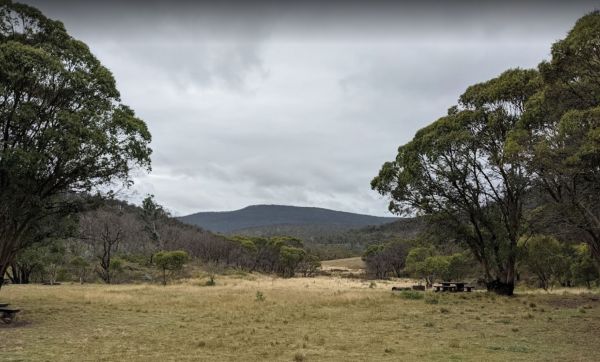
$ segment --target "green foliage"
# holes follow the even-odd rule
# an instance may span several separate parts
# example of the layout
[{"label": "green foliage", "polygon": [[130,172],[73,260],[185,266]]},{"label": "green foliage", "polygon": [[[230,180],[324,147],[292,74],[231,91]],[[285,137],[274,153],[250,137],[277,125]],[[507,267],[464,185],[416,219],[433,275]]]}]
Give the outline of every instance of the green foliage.
[{"label": "green foliage", "polygon": [[[552,45],[552,60],[540,64],[537,70],[512,69],[489,81],[471,86],[460,96],[459,105],[449,109],[448,114],[418,132],[412,141],[400,147],[394,161],[384,163],[378,175],[371,183],[373,189],[391,198],[390,211],[407,215],[416,211],[441,219],[448,239],[469,247],[475,259],[481,264],[488,289],[504,294],[511,294],[514,286],[518,239],[525,234],[526,205],[539,190],[543,190],[547,200],[534,200],[541,203],[553,204],[555,221],[566,221],[567,228],[581,232],[597,262],[600,263],[600,194],[600,83],[600,56],[597,49],[600,39],[600,12],[595,11],[579,19],[566,38]],[[547,263],[556,253],[538,255]],[[542,285],[547,285],[546,277],[538,271]],[[443,263],[439,260],[432,260],[440,269]]]},{"label": "green foliage", "polygon": [[406,261],[406,270],[414,276],[425,279],[427,285],[433,285],[433,276],[430,271],[427,267],[426,260],[434,255],[434,249],[430,247],[415,247],[409,251]]},{"label": "green foliage", "polygon": [[290,277],[294,276],[296,270],[301,261],[303,260],[306,254],[304,250],[300,248],[287,246],[282,246],[280,250],[280,261],[283,272],[283,277]]},{"label": "green foliage", "polygon": [[600,276],[591,255],[587,244],[570,245],[560,241],[553,237],[545,235],[535,235],[529,238],[521,240],[519,244],[520,252],[520,261],[527,270],[535,275],[535,279],[541,288],[547,289],[558,283],[563,286],[583,285],[589,288],[594,281],[598,281]]},{"label": "green foliage", "polygon": [[594,11],[579,19],[565,38],[552,45],[552,57],[550,61],[543,62],[538,66],[544,86],[527,104],[527,111],[521,128],[520,137],[515,137],[523,152],[532,155],[531,161],[526,164],[537,176],[537,184],[547,197],[546,205],[553,214],[554,220],[549,222],[561,222],[562,232],[581,233],[589,246],[592,255],[600,265],[600,173],[597,168],[600,163],[600,84],[597,80],[600,76],[600,56],[598,52],[598,44],[600,40],[600,12]]},{"label": "green foliage", "polygon": [[528,269],[537,276],[541,288],[547,289],[559,276],[565,269],[562,265],[566,257],[563,252],[563,248],[559,241],[554,237],[542,235],[535,235],[527,239],[521,240],[519,244],[520,248],[520,257],[527,266]]},{"label": "green foliage", "polygon": [[[509,135],[519,121],[527,100],[539,86],[537,71],[513,69],[489,81],[469,87],[460,99],[461,108],[452,107],[446,116],[419,131],[411,142],[400,147],[395,161],[385,163],[371,185],[379,193],[391,196],[390,211],[407,214],[416,209],[426,214],[443,215],[448,237],[468,246],[473,254],[482,263],[486,280],[502,286],[496,291],[511,294],[514,283],[514,271],[516,260],[516,243],[522,232],[523,206],[524,195],[531,182],[530,175],[524,167],[522,154],[509,154],[505,151],[510,141]],[[430,260],[430,268],[441,269],[442,260]]]},{"label": "green foliage", "polygon": [[259,270],[265,272],[274,272],[284,277],[292,277],[299,271],[305,276],[314,276],[320,265],[319,260],[313,255],[308,253],[304,248],[302,241],[296,238],[284,236],[279,236],[270,238],[256,237],[235,236],[230,239],[235,246],[235,253],[229,257],[234,259],[237,267],[247,268],[251,270]]},{"label": "green foliage", "polygon": [[321,267],[321,263],[318,257],[314,255],[310,254],[306,254],[302,260],[298,265],[298,272],[302,273],[303,277],[311,277],[316,275],[318,271]]},{"label": "green foliage", "polygon": [[449,273],[448,271],[450,263],[449,261],[450,257],[438,255],[434,255],[426,258],[423,263],[424,272],[430,276],[432,281],[437,279],[441,279],[445,281],[450,281]]},{"label": "green foliage", "polygon": [[474,265],[472,258],[465,253],[456,253],[447,257],[448,259],[447,273],[446,276],[448,280],[454,281],[458,281],[462,280],[469,275],[473,273]]},{"label": "green foliage", "polygon": [[420,246],[411,249],[408,254],[406,261],[406,271],[415,277],[425,279],[426,285],[432,285],[436,278],[445,281],[457,281],[461,280],[468,275],[472,274],[473,266],[473,262],[469,256],[465,253],[456,253],[449,255],[438,255],[436,250],[431,247]]},{"label": "green foliage", "polygon": [[49,19],[32,7],[3,0],[0,4],[0,97],[2,104],[0,111],[0,218],[0,275],[4,275],[6,269],[13,260],[17,252],[37,240],[22,233],[35,230],[37,225],[58,212],[65,215],[73,213],[73,206],[81,202],[79,197],[63,197],[67,194],[90,191],[99,186],[118,181],[127,185],[131,184],[130,172],[133,167],[150,168],[150,134],[144,122],[135,116],[133,110],[121,103],[112,74],[97,60],[84,43],[71,37],[60,22]]},{"label": "green foliage", "polygon": [[149,195],[142,201],[141,217],[144,227],[144,231],[148,234],[156,249],[160,249],[163,245],[160,233],[159,232],[159,224],[160,220],[167,218],[169,215],[162,206],[155,202],[154,195]]},{"label": "green foliage", "polygon": [[65,251],[64,245],[59,241],[57,240],[46,245],[42,248],[42,255],[43,273],[45,281],[52,285],[57,282],[63,265],[65,261],[64,257]]},{"label": "green foliage", "polygon": [[155,254],[153,258],[156,265],[163,273],[163,285],[166,285],[167,281],[167,277],[166,272],[169,271],[172,273],[180,271],[189,257],[187,251],[178,250],[176,251],[161,251]]},{"label": "green foliage", "polygon": [[363,261],[365,261],[367,272],[370,275],[380,279],[385,279],[389,273],[393,273],[393,276],[400,277],[404,271],[410,241],[395,239],[382,244],[369,245],[362,257]]},{"label": "green foliage", "polygon": [[594,263],[594,261],[590,254],[588,244],[579,244],[575,249],[575,257],[573,262],[570,267],[572,275],[576,282],[584,285],[590,288],[593,281],[596,281],[597,285],[600,284],[600,274],[597,267]]},{"label": "green foliage", "polygon": [[424,298],[424,295],[425,293],[417,291],[412,290],[408,290],[406,291],[402,291],[399,293],[400,297],[404,299],[415,300],[420,300]]}]

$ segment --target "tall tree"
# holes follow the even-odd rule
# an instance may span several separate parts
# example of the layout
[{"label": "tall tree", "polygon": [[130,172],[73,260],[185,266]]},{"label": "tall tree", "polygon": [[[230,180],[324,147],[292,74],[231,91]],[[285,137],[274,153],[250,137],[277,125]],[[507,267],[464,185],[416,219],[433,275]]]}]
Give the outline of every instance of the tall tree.
[{"label": "tall tree", "polygon": [[570,225],[584,232],[592,255],[600,266],[600,12],[596,11],[579,19],[566,38],[555,43],[552,48],[552,57],[550,61],[541,63],[539,68],[544,87],[527,103],[527,110],[523,118],[522,130],[515,138],[531,155],[530,167],[551,202],[548,206],[552,207],[560,217]]},{"label": "tall tree", "polygon": [[469,87],[460,98],[460,107],[452,107],[446,116],[418,132],[412,141],[400,147],[395,161],[385,163],[377,176],[372,181],[372,188],[380,193],[391,197],[390,211],[403,214],[421,213],[439,215],[446,221],[448,230],[453,232],[458,240],[466,244],[483,267],[488,290],[507,295],[513,294],[514,285],[517,242],[523,231],[524,196],[530,186],[530,175],[525,165],[526,159],[522,153],[515,151],[510,137],[524,111],[526,102],[540,87],[539,76],[535,70],[514,69],[505,72],[495,79]]},{"label": "tall tree", "polygon": [[155,251],[164,249],[164,245],[161,233],[159,231],[159,226],[160,222],[168,218],[169,215],[162,206],[155,202],[154,195],[149,195],[142,201],[141,217],[143,224],[143,229],[148,235],[153,244],[153,249],[150,258],[150,263],[152,263]]},{"label": "tall tree", "polygon": [[138,166],[149,169],[151,151],[148,146],[151,136],[144,122],[135,116],[133,111],[121,103],[114,79],[109,70],[102,66],[84,43],[69,36],[62,23],[47,18],[35,8],[5,0],[0,0],[0,288],[6,270],[18,251],[32,242],[27,235],[36,224],[51,214],[63,211],[76,200],[63,195],[93,190],[96,186],[118,181],[130,184],[130,168]]}]

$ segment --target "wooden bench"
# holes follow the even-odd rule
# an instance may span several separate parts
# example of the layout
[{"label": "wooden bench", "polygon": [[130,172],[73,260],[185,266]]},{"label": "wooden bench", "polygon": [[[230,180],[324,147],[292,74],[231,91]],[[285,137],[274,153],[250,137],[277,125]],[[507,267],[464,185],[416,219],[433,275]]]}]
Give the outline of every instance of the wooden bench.
[{"label": "wooden bench", "polygon": [[442,282],[441,284],[437,284],[432,286],[434,287],[436,292],[471,292],[474,288],[473,286],[469,286],[462,282]]},{"label": "wooden bench", "polygon": [[443,284],[439,285],[435,285],[432,287],[434,287],[436,292],[453,292],[457,291],[457,289],[455,285]]},{"label": "wooden bench", "polygon": [[21,310],[17,309],[13,309],[5,306],[4,307],[0,307],[0,318],[4,323],[9,324],[15,319],[16,315]]},{"label": "wooden bench", "polygon": [[412,289],[409,287],[392,287],[392,291],[407,291]]}]

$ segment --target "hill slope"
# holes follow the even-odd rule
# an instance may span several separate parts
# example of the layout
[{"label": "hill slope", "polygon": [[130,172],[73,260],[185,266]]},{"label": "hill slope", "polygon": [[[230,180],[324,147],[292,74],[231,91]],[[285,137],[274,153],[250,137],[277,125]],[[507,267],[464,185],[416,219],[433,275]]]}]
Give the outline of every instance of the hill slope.
[{"label": "hill slope", "polygon": [[398,220],[393,217],[381,217],[337,211],[322,208],[273,205],[254,205],[239,210],[226,212],[201,212],[178,218],[183,222],[195,225],[214,232],[229,233],[243,230],[267,227],[278,225],[308,225],[328,227],[339,229],[352,229],[385,224]]}]

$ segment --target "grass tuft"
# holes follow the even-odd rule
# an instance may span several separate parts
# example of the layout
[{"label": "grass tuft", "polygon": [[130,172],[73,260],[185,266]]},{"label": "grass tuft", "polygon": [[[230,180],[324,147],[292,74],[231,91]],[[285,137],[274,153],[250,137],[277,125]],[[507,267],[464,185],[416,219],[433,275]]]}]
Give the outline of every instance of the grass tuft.
[{"label": "grass tuft", "polygon": [[411,300],[419,300],[424,299],[424,293],[422,292],[410,290],[408,291],[403,291],[399,294],[401,298]]}]

